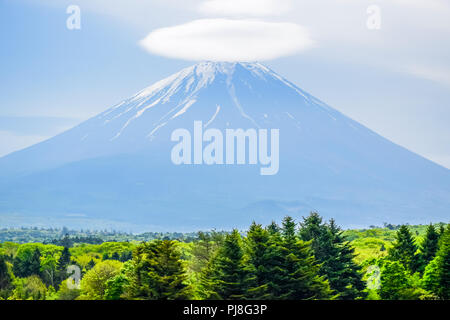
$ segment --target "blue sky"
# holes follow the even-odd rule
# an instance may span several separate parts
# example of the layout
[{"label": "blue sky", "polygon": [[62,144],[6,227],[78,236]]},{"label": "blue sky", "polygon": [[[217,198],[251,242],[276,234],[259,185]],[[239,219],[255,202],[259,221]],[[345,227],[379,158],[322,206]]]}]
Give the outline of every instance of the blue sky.
[{"label": "blue sky", "polygon": [[[277,72],[335,108],[389,139],[450,169],[450,3],[446,0],[318,0],[314,1],[260,0],[257,6],[255,0],[152,0],[148,1],[88,0],[0,0],[0,89],[2,100],[0,107],[0,156],[48,138],[100,112],[158,80],[173,73],[202,59],[202,51],[207,59],[222,58],[223,50],[214,50],[221,41],[242,42],[245,46],[230,49],[227,57],[239,59],[242,54],[253,55]],[[66,29],[66,8],[73,3],[81,8],[81,30]],[[380,9],[380,29],[371,30],[367,28],[368,9],[372,4]],[[244,44],[253,40],[260,50],[256,52]],[[280,32],[291,35],[291,42],[275,35]],[[188,46],[193,43],[202,48],[200,55]],[[219,42],[216,46],[209,45],[212,37]],[[195,38],[179,37],[194,32]],[[226,26],[231,23],[235,25],[231,31]]]}]

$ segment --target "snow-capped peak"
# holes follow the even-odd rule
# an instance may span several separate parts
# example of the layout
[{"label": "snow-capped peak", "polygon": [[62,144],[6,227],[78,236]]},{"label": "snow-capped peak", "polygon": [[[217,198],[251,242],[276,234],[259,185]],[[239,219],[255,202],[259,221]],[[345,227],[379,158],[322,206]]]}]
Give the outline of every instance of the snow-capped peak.
[{"label": "snow-capped peak", "polygon": [[[210,95],[217,90],[228,95],[232,105],[236,108],[241,116],[250,121],[255,127],[259,127],[258,122],[245,111],[249,108],[240,102],[239,92],[248,92],[255,95],[255,88],[259,87],[260,95],[264,92],[270,95],[276,91],[281,96],[297,96],[297,105],[307,106],[325,113],[334,120],[339,117],[338,112],[332,109],[317,99],[313,97],[267,67],[257,62],[207,62],[198,63],[182,70],[142,90],[130,98],[125,100],[102,113],[97,117],[103,124],[120,123],[120,127],[111,135],[110,141],[115,140],[139,118],[148,112],[156,115],[151,117],[151,127],[150,138],[161,128],[170,121],[186,113],[193,105],[197,105],[201,96]],[[272,97],[264,100],[264,105],[270,102],[274,107],[278,103]],[[209,86],[214,84],[215,88],[209,92]],[[161,110],[161,114],[153,112],[156,109]],[[213,101],[214,105],[222,101]],[[268,121],[266,116],[264,122]]]},{"label": "snow-capped peak", "polygon": [[186,80],[187,85],[191,85],[194,81],[198,83],[196,89],[202,88],[213,81],[219,73],[228,77],[232,77],[235,71],[237,66],[239,66],[250,71],[254,76],[263,77],[266,75],[270,75],[280,79],[281,77],[265,66],[259,63],[241,62],[207,62],[201,62],[186,68],[166,78],[161,80],[137,93],[132,99],[136,100],[152,96],[157,92],[165,89],[169,87],[173,90]]}]

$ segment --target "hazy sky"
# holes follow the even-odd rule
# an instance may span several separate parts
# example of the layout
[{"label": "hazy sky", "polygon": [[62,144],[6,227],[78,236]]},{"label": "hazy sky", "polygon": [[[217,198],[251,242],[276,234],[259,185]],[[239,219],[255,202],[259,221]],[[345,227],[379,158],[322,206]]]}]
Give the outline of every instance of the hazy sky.
[{"label": "hazy sky", "polygon": [[[156,81],[200,60],[259,60],[299,86],[340,111],[389,139],[450,169],[450,2],[446,0],[316,0],[312,1],[266,0],[122,0],[0,0],[0,156],[27,146],[57,134],[117,103]],[[78,5],[81,10],[81,29],[70,30],[65,26],[69,15],[66,10],[69,5]],[[379,23],[379,29],[369,29]]]}]

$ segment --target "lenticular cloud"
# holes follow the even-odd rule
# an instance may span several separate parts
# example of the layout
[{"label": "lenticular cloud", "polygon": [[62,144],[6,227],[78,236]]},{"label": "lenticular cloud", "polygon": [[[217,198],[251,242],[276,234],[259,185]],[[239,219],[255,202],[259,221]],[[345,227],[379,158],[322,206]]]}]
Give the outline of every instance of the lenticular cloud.
[{"label": "lenticular cloud", "polygon": [[201,3],[198,8],[201,13],[226,16],[227,15],[236,16],[240,16],[244,15],[249,16],[266,16],[279,15],[283,13],[288,12],[291,6],[291,0],[208,0]]},{"label": "lenticular cloud", "polygon": [[252,20],[206,19],[201,19],[184,24],[154,30],[146,37],[140,41],[140,45],[153,54],[174,58],[198,61],[202,60],[217,61],[258,61],[269,60],[289,55],[295,54],[311,47],[313,42],[305,28],[293,23],[281,23]]}]

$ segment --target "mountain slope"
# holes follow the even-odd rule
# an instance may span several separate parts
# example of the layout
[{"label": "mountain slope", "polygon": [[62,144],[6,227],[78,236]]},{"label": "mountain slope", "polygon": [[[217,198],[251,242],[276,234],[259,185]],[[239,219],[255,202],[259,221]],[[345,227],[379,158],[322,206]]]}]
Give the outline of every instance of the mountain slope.
[{"label": "mountain slope", "polygon": [[[14,212],[27,216],[50,216],[56,219],[75,215],[88,221],[95,218],[170,229],[195,229],[201,227],[225,227],[247,223],[254,219],[264,222],[279,218],[285,214],[305,214],[311,210],[319,210],[323,215],[336,218],[341,224],[361,226],[385,221],[418,223],[448,219],[450,203],[450,170],[437,165],[387,140],[328,106],[261,64],[255,63],[219,63],[205,62],[185,69],[153,85],[72,129],[46,141],[0,159],[0,212],[5,216]],[[178,128],[185,128],[192,132],[195,120],[202,121],[204,128],[230,129],[273,128],[280,130],[280,165],[278,175],[260,177],[258,165],[187,165],[175,166],[169,157],[175,142],[170,141],[171,133]]]}]

